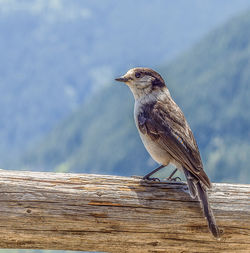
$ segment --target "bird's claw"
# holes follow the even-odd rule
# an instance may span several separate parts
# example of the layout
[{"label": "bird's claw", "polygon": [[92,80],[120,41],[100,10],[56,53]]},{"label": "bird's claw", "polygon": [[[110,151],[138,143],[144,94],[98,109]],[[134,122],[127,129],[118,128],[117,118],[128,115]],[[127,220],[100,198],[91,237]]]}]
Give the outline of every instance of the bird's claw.
[{"label": "bird's claw", "polygon": [[156,181],[160,182],[160,179],[155,177],[144,177],[143,180],[152,181],[156,182]]},{"label": "bird's claw", "polygon": [[182,181],[180,177],[176,177],[172,178],[168,177],[169,178],[165,178],[169,181],[174,181],[175,182],[179,180],[181,182]]}]

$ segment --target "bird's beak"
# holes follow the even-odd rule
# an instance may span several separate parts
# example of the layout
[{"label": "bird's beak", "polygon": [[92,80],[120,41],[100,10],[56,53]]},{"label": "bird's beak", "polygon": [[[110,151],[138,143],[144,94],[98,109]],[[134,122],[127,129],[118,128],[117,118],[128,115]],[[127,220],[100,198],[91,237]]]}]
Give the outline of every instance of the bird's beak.
[{"label": "bird's beak", "polygon": [[124,83],[128,82],[129,79],[123,76],[120,77],[115,79],[117,81],[122,82],[126,82]]}]

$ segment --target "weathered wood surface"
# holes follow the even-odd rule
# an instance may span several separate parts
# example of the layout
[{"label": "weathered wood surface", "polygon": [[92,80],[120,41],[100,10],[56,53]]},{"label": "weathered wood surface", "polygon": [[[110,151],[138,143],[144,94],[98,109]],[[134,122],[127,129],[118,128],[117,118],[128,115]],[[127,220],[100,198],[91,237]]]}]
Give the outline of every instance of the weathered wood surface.
[{"label": "weathered wood surface", "polygon": [[221,240],[217,241],[210,235],[198,201],[192,200],[186,192],[186,185],[181,183],[146,183],[139,179],[113,176],[33,172],[7,171],[1,170],[0,175],[0,248],[24,248],[78,250],[113,252],[129,252],[133,253],[144,252],[250,252],[250,185],[214,184],[213,190],[209,193],[212,206],[219,226],[225,231]]}]

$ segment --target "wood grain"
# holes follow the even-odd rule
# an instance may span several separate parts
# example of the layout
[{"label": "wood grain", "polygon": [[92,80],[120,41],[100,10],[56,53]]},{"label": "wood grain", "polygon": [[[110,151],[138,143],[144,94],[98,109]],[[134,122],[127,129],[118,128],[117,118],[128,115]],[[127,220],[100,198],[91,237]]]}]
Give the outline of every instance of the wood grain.
[{"label": "wood grain", "polygon": [[183,183],[147,183],[139,179],[124,177],[101,175],[52,173],[21,171],[8,171],[0,170],[0,248],[39,249],[53,249],[131,253],[146,252],[250,252],[250,186],[233,184],[213,184],[213,190],[209,192],[210,200],[219,227],[224,230],[224,235],[220,241],[215,240],[209,233],[206,222],[203,216],[198,200],[192,200],[187,193],[187,186]]}]

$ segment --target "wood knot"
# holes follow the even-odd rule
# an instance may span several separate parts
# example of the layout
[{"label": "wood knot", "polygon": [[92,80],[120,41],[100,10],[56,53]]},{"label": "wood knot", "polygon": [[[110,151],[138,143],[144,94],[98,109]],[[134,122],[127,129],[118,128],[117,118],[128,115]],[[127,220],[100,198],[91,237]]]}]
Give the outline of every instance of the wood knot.
[{"label": "wood knot", "polygon": [[149,245],[156,246],[159,244],[156,240],[155,242],[151,242],[147,244]]}]

